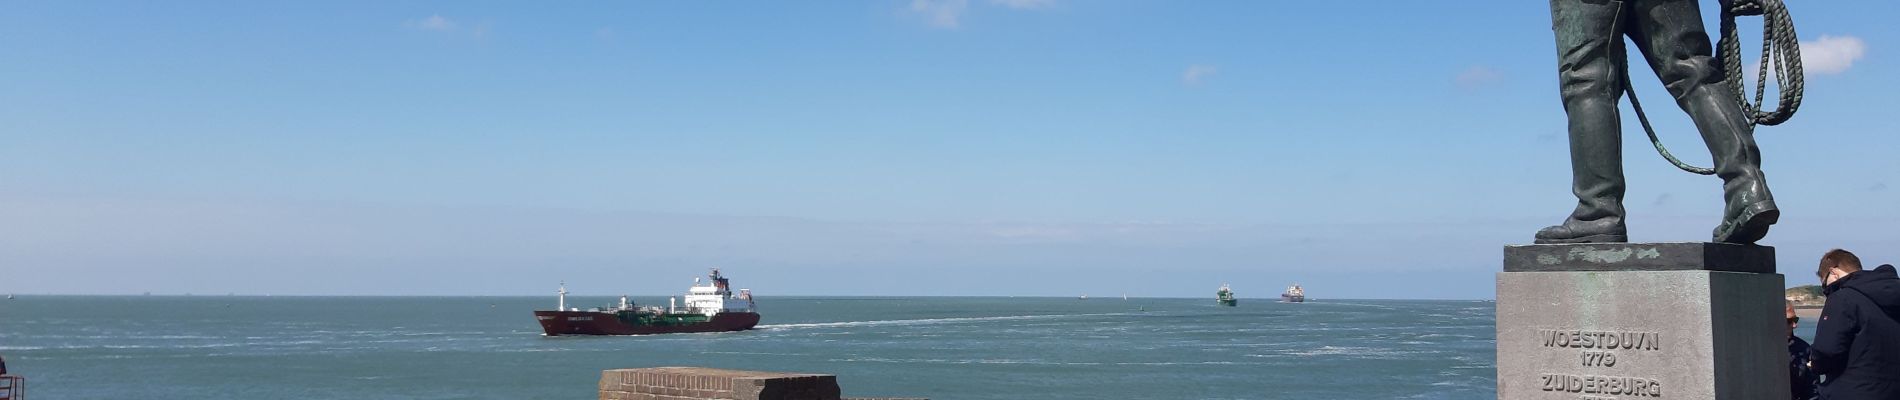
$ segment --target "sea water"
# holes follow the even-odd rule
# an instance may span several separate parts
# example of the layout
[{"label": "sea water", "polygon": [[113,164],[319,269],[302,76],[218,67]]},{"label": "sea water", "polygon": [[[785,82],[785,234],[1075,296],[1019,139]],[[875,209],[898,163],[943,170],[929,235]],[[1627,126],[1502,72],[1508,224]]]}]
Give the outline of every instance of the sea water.
[{"label": "sea water", "polygon": [[[761,326],[746,332],[625,337],[543,336],[530,311],[553,307],[554,298],[500,297],[25,296],[0,302],[0,349],[13,373],[27,376],[34,399],[593,399],[601,369],[682,366],[836,374],[847,396],[912,396],[939,399],[1471,399],[1495,397],[1493,302],[1480,301],[1315,300],[1296,304],[1242,298],[1238,307],[1217,306],[1213,299],[940,297],[758,297]],[[570,305],[608,305],[618,298],[569,297]],[[638,297],[640,304],[665,305],[664,297]]]}]

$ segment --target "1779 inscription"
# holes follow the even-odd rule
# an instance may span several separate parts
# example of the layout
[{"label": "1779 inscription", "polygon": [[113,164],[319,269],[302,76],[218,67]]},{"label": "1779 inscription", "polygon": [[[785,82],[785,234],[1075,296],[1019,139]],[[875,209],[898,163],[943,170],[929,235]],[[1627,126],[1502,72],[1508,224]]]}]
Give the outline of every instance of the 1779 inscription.
[{"label": "1779 inscription", "polygon": [[1542,373],[1538,375],[1539,384],[1544,392],[1577,394],[1583,400],[1604,400],[1615,399],[1619,396],[1632,397],[1663,397],[1663,384],[1655,379],[1638,377],[1620,376],[1616,374],[1619,353],[1661,351],[1662,337],[1659,332],[1582,330],[1578,329],[1538,329],[1536,340],[1546,349],[1578,349],[1578,365],[1588,370],[1601,370],[1601,373]]}]

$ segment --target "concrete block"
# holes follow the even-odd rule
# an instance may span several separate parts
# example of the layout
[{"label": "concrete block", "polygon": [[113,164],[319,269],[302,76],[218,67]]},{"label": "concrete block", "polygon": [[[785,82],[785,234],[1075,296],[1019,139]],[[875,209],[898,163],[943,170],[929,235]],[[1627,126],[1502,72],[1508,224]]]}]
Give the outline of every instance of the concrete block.
[{"label": "concrete block", "polygon": [[600,400],[840,400],[840,390],[833,375],[728,370],[691,367],[662,367],[654,368],[604,370],[599,385]]}]

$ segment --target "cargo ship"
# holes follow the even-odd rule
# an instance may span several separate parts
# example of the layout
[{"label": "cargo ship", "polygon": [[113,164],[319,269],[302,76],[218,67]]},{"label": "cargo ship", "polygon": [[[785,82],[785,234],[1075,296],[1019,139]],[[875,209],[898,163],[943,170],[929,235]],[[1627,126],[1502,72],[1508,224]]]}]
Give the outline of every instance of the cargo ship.
[{"label": "cargo ship", "polygon": [[1282,301],[1292,303],[1300,303],[1305,301],[1304,289],[1299,284],[1294,284],[1281,294]]},{"label": "cargo ship", "polygon": [[736,293],[731,290],[729,281],[716,268],[711,270],[706,281],[695,278],[695,283],[684,296],[684,307],[680,305],[679,297],[670,297],[665,307],[636,305],[623,295],[617,306],[598,307],[586,309],[567,307],[566,298],[568,292],[563,282],[558,292],[558,301],[556,310],[538,310],[533,313],[547,336],[576,335],[640,335],[674,333],[697,333],[751,330],[760,320],[749,289],[741,289]]},{"label": "cargo ship", "polygon": [[1228,284],[1223,284],[1217,292],[1217,304],[1224,306],[1232,307],[1237,305],[1237,300],[1230,288]]}]

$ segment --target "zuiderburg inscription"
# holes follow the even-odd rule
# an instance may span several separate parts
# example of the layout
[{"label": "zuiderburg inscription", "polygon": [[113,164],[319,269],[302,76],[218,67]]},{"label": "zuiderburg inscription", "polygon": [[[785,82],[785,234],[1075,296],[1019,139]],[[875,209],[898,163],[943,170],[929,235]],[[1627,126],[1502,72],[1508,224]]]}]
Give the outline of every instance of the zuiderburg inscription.
[{"label": "zuiderburg inscription", "polygon": [[1645,397],[1662,397],[1662,384],[1657,380],[1645,378],[1588,375],[1554,374],[1539,374],[1542,390],[1548,392],[1562,392],[1598,395],[1615,395]]}]

